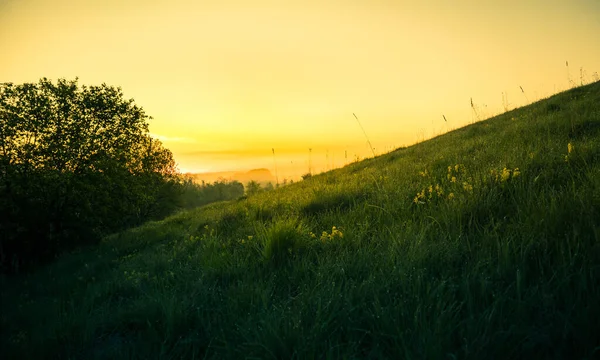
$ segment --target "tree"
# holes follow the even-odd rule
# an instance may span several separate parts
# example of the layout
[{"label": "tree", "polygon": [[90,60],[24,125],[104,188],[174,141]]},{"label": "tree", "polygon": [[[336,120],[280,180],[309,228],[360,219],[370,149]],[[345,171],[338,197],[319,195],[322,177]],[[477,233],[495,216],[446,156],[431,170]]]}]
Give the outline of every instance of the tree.
[{"label": "tree", "polygon": [[261,184],[256,181],[252,180],[247,183],[245,188],[246,192],[247,195],[250,196],[254,195],[262,191]]},{"label": "tree", "polygon": [[274,186],[272,183],[273,182],[269,182],[265,184],[264,189],[266,191],[270,191],[274,190],[275,187]]},{"label": "tree", "polygon": [[180,206],[187,209],[204,205],[212,202],[238,199],[244,195],[244,187],[239,181],[229,181],[222,179],[220,179],[212,184],[203,182],[200,184],[196,184],[191,177],[185,177],[181,185],[182,190],[180,198]]},{"label": "tree", "polygon": [[58,80],[56,84],[43,77],[39,82],[16,85],[9,83],[0,83],[0,269],[5,270],[49,259],[64,251],[85,243],[96,241],[105,234],[138,224],[148,219],[160,217],[174,210],[179,181],[172,153],[149,135],[147,121],[151,118],[131,100],[124,99],[121,89],[103,84],[99,86],[78,86],[77,81]]}]

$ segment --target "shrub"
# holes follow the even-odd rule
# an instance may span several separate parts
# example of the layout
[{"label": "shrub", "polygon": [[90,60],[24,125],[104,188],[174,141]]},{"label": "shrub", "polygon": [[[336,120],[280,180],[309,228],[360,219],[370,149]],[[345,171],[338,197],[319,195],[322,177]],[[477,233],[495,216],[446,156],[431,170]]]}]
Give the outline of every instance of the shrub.
[{"label": "shrub", "polygon": [[58,80],[56,84],[44,78],[37,83],[18,84],[0,83],[0,271],[14,271],[25,266],[52,259],[57,255],[80,245],[97,241],[105,234],[161,217],[174,211],[178,180],[175,164],[171,152],[149,136],[147,119],[151,118],[131,100],[124,99],[121,89],[105,85],[79,88],[77,81]]},{"label": "shrub", "polygon": [[293,219],[279,219],[274,222],[264,231],[263,238],[263,256],[266,261],[279,265],[299,254],[307,245],[307,239],[308,233],[303,224]]}]

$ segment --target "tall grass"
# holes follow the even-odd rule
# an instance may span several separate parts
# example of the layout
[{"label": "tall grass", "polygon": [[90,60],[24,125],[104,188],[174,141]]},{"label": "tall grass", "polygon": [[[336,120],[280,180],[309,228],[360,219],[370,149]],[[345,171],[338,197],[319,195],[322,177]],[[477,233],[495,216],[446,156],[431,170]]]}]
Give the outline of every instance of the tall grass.
[{"label": "tall grass", "polygon": [[0,349],[3,358],[356,358],[514,358],[597,358],[600,354],[600,222],[600,83],[596,82],[420,143],[308,178],[302,182],[232,202],[213,204],[109,237],[99,247],[66,256],[39,272],[18,278],[3,278]]}]

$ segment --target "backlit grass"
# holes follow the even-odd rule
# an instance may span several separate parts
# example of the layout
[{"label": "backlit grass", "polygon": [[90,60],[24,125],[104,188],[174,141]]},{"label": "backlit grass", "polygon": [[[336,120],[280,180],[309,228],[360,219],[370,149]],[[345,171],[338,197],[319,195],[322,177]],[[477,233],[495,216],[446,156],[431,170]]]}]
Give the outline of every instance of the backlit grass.
[{"label": "backlit grass", "polygon": [[600,354],[600,85],[596,82],[472,125],[419,144],[312,177],[295,184],[232,202],[216,203],[108,237],[100,246],[63,257],[53,264],[30,275],[2,279],[1,350],[3,358],[218,358],[415,358],[419,359],[532,358],[597,358]]}]

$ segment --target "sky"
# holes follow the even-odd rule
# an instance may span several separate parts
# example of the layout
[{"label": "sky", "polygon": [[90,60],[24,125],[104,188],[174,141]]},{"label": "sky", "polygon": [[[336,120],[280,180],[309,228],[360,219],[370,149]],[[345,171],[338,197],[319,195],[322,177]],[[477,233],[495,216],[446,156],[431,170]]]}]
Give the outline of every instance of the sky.
[{"label": "sky", "polygon": [[122,87],[125,97],[131,98],[151,116],[150,132],[171,150],[182,172],[206,172],[268,168],[280,178],[296,178],[310,170],[317,173],[373,154],[367,138],[378,155],[466,125],[478,119],[470,105],[472,100],[481,119],[538,100],[578,84],[597,80],[600,65],[600,0],[415,1],[401,0],[279,0],[192,0],[0,0],[0,82],[37,82],[41,77],[75,79],[82,85],[105,84]]}]

